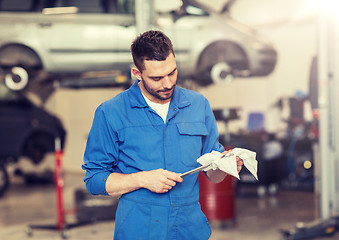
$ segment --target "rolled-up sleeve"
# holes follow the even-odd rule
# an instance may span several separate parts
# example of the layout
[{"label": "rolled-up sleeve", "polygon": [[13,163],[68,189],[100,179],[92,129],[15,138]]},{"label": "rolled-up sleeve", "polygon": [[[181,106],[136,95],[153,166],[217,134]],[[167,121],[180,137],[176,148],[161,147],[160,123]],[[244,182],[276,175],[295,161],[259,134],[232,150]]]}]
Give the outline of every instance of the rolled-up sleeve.
[{"label": "rolled-up sleeve", "polygon": [[106,182],[109,175],[113,172],[113,168],[117,165],[118,153],[118,139],[112,128],[111,124],[107,121],[108,117],[106,115],[102,105],[100,105],[97,109],[94,117],[92,126],[88,137],[84,157],[84,163],[81,168],[86,171],[84,179],[88,192],[94,195],[108,195],[106,191]]}]

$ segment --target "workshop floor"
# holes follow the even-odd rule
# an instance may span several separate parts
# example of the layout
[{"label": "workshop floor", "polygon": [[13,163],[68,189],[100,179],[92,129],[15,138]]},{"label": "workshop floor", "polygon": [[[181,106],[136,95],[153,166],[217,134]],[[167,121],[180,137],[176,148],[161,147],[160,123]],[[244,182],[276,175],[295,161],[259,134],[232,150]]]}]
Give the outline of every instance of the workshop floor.
[{"label": "workshop floor", "polygon": [[[276,240],[281,239],[280,229],[293,228],[297,222],[305,222],[309,223],[317,217],[315,196],[312,192],[307,192],[280,190],[276,196],[267,196],[260,198],[252,194],[247,194],[235,197],[236,209],[235,224],[227,224],[221,228],[220,222],[211,222],[213,232],[211,238],[213,240]],[[27,226],[31,224],[56,224],[56,196],[53,184],[33,184],[27,185],[15,178],[10,188],[4,197],[0,198],[0,240],[34,239],[61,239],[61,232],[55,231],[35,229],[31,237],[27,236]],[[69,239],[75,240],[98,239],[113,239],[114,221],[106,221],[90,225],[72,228],[67,233]],[[63,194],[64,204],[65,209],[69,210],[66,219],[67,223],[71,223],[75,221],[74,208],[75,207],[74,194],[75,189],[84,188],[81,174],[70,173],[66,173],[64,177],[65,183]],[[314,239],[339,239],[339,235],[330,237],[316,238]],[[249,188],[249,193],[254,189]]]}]

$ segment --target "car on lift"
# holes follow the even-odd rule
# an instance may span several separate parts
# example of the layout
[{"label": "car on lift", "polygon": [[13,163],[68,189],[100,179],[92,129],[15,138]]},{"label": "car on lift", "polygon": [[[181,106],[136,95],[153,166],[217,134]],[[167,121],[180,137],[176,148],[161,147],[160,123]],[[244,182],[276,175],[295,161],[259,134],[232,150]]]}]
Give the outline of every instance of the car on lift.
[{"label": "car on lift", "polygon": [[27,157],[33,164],[37,165],[42,162],[46,153],[53,152],[55,151],[55,141],[58,137],[60,141],[62,150],[65,142],[66,132],[60,120],[55,116],[51,114],[42,108],[37,106],[26,97],[18,92],[12,91],[0,84],[0,169],[0,196],[2,196],[8,188],[9,184],[9,176],[6,168],[7,164],[19,162],[20,157]]},{"label": "car on lift", "polygon": [[[135,0],[84,0],[78,1],[70,0],[66,1],[58,0],[1,0],[0,5],[0,65],[6,73],[3,80],[9,89],[20,91],[24,89],[33,82],[41,82],[46,75],[65,79],[59,76],[78,75],[83,76],[84,72],[118,70],[129,74],[132,63],[130,51],[130,44],[137,35]],[[156,11],[154,24],[152,28],[164,31],[173,41],[179,72],[179,79],[190,79],[202,86],[206,86],[213,83],[229,82],[235,77],[266,76],[274,70],[277,60],[277,53],[272,44],[253,29],[237,22],[231,18],[229,10],[234,0],[229,0],[221,11],[216,11],[200,1],[188,0],[178,0],[176,1],[167,1],[167,5],[176,2],[180,3],[173,9],[162,9],[166,4],[155,7]]]}]

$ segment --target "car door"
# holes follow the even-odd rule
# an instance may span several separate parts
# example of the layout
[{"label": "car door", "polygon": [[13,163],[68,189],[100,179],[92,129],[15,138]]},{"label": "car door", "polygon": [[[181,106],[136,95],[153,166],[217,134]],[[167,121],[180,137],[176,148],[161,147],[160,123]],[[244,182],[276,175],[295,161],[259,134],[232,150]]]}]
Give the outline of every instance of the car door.
[{"label": "car door", "polygon": [[40,38],[45,49],[48,53],[48,65],[46,68],[53,71],[65,71],[69,70],[73,72],[77,70],[81,71],[104,70],[112,68],[119,60],[118,51],[118,28],[120,19],[115,13],[115,9],[116,5],[113,0],[70,0],[66,1],[56,0],[51,8],[43,8],[39,23],[40,27]]}]

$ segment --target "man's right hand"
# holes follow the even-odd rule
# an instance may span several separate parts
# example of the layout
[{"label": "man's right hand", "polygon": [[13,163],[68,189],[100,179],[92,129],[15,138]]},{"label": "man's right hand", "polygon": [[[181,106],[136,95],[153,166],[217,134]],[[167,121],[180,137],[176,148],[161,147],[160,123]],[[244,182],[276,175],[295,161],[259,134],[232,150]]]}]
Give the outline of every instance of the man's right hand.
[{"label": "man's right hand", "polygon": [[148,171],[143,171],[131,174],[111,173],[107,179],[106,184],[106,190],[109,195],[115,196],[127,193],[141,188],[145,188],[153,192],[158,193],[163,193],[167,192],[175,186],[177,182],[181,182],[184,180],[180,177],[180,173],[176,173],[172,172],[162,169],[158,169],[154,170]]},{"label": "man's right hand", "polygon": [[158,193],[165,193],[167,192],[175,186],[177,182],[182,182],[183,180],[179,173],[170,172],[170,171],[162,169],[156,169],[156,170],[141,172],[140,173],[142,185],[145,188],[153,192]]}]

